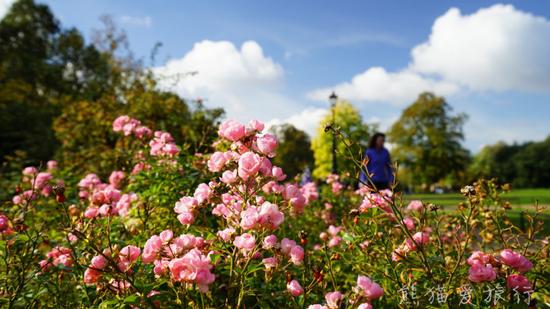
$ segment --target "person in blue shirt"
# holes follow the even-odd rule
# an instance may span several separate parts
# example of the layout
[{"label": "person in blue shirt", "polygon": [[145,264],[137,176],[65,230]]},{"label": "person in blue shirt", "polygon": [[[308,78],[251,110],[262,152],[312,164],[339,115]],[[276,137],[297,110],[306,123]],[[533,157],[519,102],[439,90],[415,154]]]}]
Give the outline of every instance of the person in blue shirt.
[{"label": "person in blue shirt", "polygon": [[[391,183],[393,183],[393,172],[390,155],[389,151],[384,147],[385,137],[384,133],[375,133],[369,141],[369,145],[365,152],[365,156],[369,159],[366,166],[367,173],[371,175],[371,179],[378,190],[386,189],[390,188]],[[367,177],[364,170],[360,173],[360,179],[363,184],[368,184]]]}]

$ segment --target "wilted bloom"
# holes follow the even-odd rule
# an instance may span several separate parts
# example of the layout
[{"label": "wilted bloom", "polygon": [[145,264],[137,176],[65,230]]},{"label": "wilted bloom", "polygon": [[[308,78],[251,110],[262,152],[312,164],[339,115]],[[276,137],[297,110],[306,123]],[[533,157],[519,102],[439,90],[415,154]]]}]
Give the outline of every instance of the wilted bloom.
[{"label": "wilted bloom", "polygon": [[485,265],[478,263],[476,263],[470,267],[468,279],[473,282],[479,283],[480,282],[488,281],[492,281],[496,279],[496,272],[491,264],[485,264]]},{"label": "wilted bloom", "polygon": [[370,300],[372,300],[376,299],[380,297],[384,294],[384,290],[376,283],[366,276],[359,275],[357,281],[357,285],[365,296]]},{"label": "wilted bloom", "polygon": [[509,249],[505,249],[500,252],[500,259],[502,263],[513,268],[520,273],[524,273],[530,270],[534,265],[526,258],[524,256]]},{"label": "wilted bloom", "polygon": [[515,290],[521,292],[525,292],[533,290],[532,289],[532,285],[526,277],[522,275],[518,274],[511,274],[506,280],[508,289]]},{"label": "wilted bloom", "polygon": [[296,297],[302,295],[304,292],[303,288],[297,280],[293,280],[288,283],[287,284],[287,289],[290,293],[292,296]]},{"label": "wilted bloom", "polygon": [[335,308],[339,308],[339,305],[343,297],[343,294],[340,292],[338,291],[334,291],[336,292],[330,292],[326,294],[325,295],[325,299],[328,307],[332,309]]}]

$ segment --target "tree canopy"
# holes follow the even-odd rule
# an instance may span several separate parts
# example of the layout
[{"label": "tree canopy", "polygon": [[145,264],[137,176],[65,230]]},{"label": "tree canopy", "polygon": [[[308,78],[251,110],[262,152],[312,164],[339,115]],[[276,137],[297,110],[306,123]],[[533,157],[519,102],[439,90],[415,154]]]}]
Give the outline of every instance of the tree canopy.
[{"label": "tree canopy", "polygon": [[421,94],[415,102],[404,110],[397,122],[393,124],[389,132],[389,138],[393,146],[392,151],[394,160],[398,161],[403,174],[408,176],[404,180],[413,185],[431,185],[450,175],[460,177],[463,173],[468,163],[469,153],[461,144],[464,137],[462,127],[466,118],[466,114],[451,115],[452,109],[443,97],[439,97],[431,93],[426,92]]}]

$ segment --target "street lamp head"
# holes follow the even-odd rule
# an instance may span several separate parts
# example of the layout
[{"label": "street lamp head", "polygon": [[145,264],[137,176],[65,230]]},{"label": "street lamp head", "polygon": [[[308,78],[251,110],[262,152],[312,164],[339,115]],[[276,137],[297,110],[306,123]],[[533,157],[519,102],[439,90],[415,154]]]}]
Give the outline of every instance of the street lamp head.
[{"label": "street lamp head", "polygon": [[339,97],[335,94],[334,90],[331,95],[329,97],[329,101],[331,105],[331,106],[335,106],[337,102],[338,98]]}]

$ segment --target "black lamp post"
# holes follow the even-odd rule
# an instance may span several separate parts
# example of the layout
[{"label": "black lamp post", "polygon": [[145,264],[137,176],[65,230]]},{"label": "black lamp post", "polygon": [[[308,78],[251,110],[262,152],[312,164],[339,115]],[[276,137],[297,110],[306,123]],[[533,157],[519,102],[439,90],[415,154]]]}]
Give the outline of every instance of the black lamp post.
[{"label": "black lamp post", "polygon": [[[332,174],[337,174],[337,167],[336,146],[336,136],[333,131],[332,138]],[[333,91],[331,95],[329,96],[329,100],[331,108],[332,116],[332,125],[335,129],[336,128],[335,117],[335,109],[338,98],[334,91]]]}]

